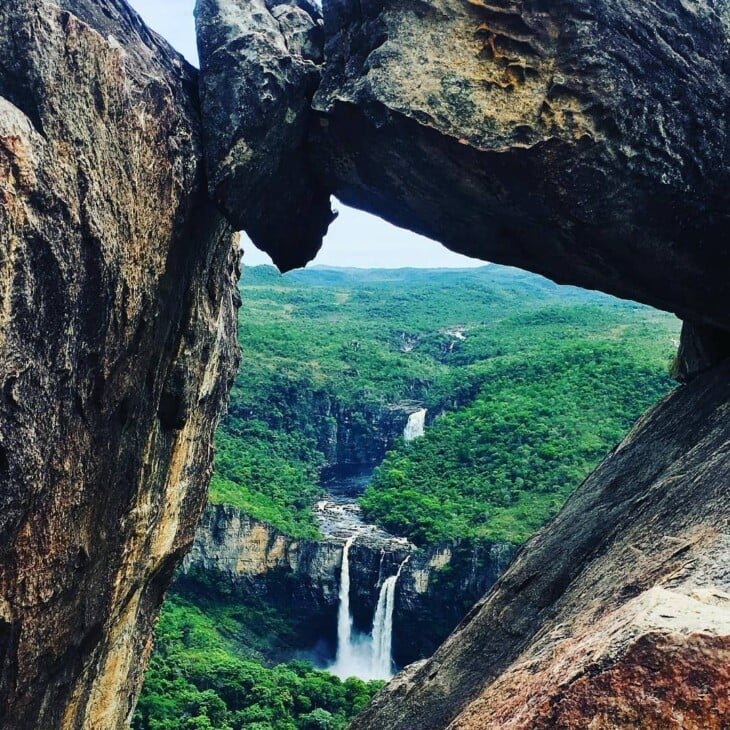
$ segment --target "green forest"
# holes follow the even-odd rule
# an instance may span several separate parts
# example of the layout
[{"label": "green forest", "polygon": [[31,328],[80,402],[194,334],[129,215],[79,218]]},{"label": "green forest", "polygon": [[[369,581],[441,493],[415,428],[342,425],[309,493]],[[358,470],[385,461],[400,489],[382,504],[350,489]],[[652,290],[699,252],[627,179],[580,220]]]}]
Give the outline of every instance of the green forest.
[{"label": "green forest", "polygon": [[650,363],[642,362],[641,351],[631,352],[626,343],[578,342],[526,361],[508,358],[496,365],[471,404],[439,418],[423,438],[409,444],[399,443],[378,469],[361,502],[367,518],[421,545],[467,537],[520,544],[559,510],[567,496],[622,437],[639,414],[666,392],[668,379],[651,369]]},{"label": "green forest", "polygon": [[230,606],[224,601],[191,600],[173,593],[165,603],[155,633],[155,650],[146,674],[144,689],[139,701],[133,724],[137,730],[288,730],[342,730],[350,719],[362,710],[382,684],[351,678],[344,682],[325,671],[314,670],[308,662],[294,661],[269,667],[251,655],[247,626],[256,623],[271,638],[281,629],[281,621],[265,612]]},{"label": "green forest", "polygon": [[[644,306],[568,287],[510,268],[492,265],[470,270],[358,270],[314,268],[281,276],[270,266],[245,269],[240,285],[243,302],[238,321],[243,360],[233,391],[229,412],[218,430],[210,501],[234,506],[294,537],[318,537],[312,506],[321,493],[321,470],[336,461],[344,423],[359,457],[377,440],[378,414],[392,405],[419,404],[430,411],[425,437],[407,444],[398,438],[384,458],[361,502],[367,518],[421,545],[459,538],[522,543],[552,515],[600,459],[621,440],[640,413],[674,387],[667,374],[680,331],[677,319]],[[301,661],[276,662],[296,623],[264,607],[233,604],[214,587],[192,592],[178,585],[165,604],[156,635],[155,651],[132,727],[139,730],[340,730],[369,700],[379,684],[338,679]]]},{"label": "green forest", "polygon": [[362,503],[370,519],[420,543],[460,537],[480,537],[519,543],[557,510],[570,492],[620,439],[640,413],[672,387],[668,372],[678,336],[678,321],[670,315],[601,294],[556,285],[541,277],[493,264],[477,269],[451,271],[312,269],[281,276],[270,266],[245,270],[241,286],[244,302],[238,327],[245,360],[234,388],[229,414],[219,429],[211,501],[233,505],[293,536],[313,537],[317,534],[311,506],[321,492],[319,474],[329,458],[326,441],[336,412],[347,411],[354,438],[364,443],[375,436],[367,416],[389,404],[419,402],[437,416],[422,442],[398,445],[383,463]]}]

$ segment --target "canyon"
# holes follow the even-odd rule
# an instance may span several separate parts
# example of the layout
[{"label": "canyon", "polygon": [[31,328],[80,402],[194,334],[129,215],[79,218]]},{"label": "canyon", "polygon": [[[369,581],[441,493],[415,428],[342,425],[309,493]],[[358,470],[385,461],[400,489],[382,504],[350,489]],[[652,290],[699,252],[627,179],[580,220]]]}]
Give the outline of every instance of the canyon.
[{"label": "canyon", "polygon": [[558,281],[606,291],[677,313],[685,322],[675,371],[683,385],[652,409],[575,493],[558,516],[534,536],[433,657],[397,676],[354,723],[355,730],[593,727],[722,728],[728,725],[730,484],[730,317],[728,303],[730,187],[728,6],[719,0],[641,4],[628,1],[325,0],[323,12],[305,0],[283,7],[263,0],[199,0],[197,14],[202,67],[198,74],[121,0],[14,0],[0,5],[0,226],[5,244],[1,259],[0,426],[0,708],[3,727],[107,730],[128,725],[151,646],[151,631],[166,587],[194,538],[210,475],[211,441],[239,360],[236,333],[238,255],[232,230],[244,227],[284,270],[311,261],[332,218],[330,195],[478,258],[520,266]]},{"label": "canyon", "polygon": [[184,559],[177,584],[188,592],[204,591],[208,585],[224,591],[229,598],[256,596],[275,609],[286,610],[288,606],[297,605],[297,646],[272,658],[282,661],[311,649],[323,640],[327,644],[329,657],[333,658],[338,645],[337,618],[341,602],[343,550],[347,540],[356,537],[349,547],[349,610],[355,630],[364,636],[372,632],[383,582],[403,568],[393,592],[393,660],[398,668],[430,656],[508,565],[516,549],[511,544],[461,541],[420,549],[366,524],[350,522],[331,533],[323,524],[324,540],[293,538],[226,505],[212,505],[206,508],[190,553]]}]

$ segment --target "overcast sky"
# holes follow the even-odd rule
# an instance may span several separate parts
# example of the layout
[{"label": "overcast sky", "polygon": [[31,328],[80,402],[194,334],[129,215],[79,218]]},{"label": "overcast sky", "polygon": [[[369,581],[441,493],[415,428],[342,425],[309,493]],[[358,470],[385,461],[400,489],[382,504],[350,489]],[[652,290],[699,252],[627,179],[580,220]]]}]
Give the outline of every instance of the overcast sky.
[{"label": "overcast sky", "polygon": [[[481,265],[484,263],[452,253],[437,243],[395,227],[375,217],[336,203],[340,216],[332,226],[321,251],[313,263],[334,266],[375,267],[459,267]],[[128,0],[150,27],[162,35],[194,65],[198,65],[193,16],[194,0]],[[251,265],[271,262],[267,255],[257,250],[250,242],[244,241],[244,264]]]}]

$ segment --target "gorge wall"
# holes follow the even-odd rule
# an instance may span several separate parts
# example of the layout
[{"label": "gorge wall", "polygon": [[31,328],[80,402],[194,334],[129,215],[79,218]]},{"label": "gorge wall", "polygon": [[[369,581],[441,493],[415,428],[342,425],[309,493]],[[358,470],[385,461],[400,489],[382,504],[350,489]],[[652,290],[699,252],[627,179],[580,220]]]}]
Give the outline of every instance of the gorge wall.
[{"label": "gorge wall", "polygon": [[120,729],[128,723],[141,683],[155,617],[174,568],[192,540],[210,476],[211,439],[236,367],[237,254],[229,226],[207,199],[195,73],[164,41],[150,32],[122,0],[14,0],[0,5],[0,331],[0,702],[0,727],[15,730],[46,728]]},{"label": "gorge wall", "polygon": [[[223,590],[227,596],[247,598],[254,595],[264,600],[267,606],[287,612],[290,606],[297,606],[297,644],[294,649],[309,650],[324,638],[334,651],[343,541],[298,539],[285,535],[229,506],[212,505],[206,508],[191,551],[184,559],[178,583],[181,590]],[[506,544],[471,544],[461,542],[440,545],[415,552],[403,568],[395,593],[393,657],[397,665],[402,666],[431,655],[472,606],[496,580],[509,563],[515,548]],[[371,630],[382,577],[393,574],[409,552],[409,548],[364,534],[353,543],[350,552],[351,609],[355,627],[364,632]]]}]

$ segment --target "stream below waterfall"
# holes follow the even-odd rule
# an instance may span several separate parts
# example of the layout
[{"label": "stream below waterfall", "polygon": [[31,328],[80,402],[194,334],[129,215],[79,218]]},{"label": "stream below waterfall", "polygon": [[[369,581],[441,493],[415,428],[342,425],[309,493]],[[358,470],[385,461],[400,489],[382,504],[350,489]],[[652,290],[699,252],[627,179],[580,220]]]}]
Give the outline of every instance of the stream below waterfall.
[{"label": "stream below waterfall", "polygon": [[358,631],[354,625],[351,606],[350,550],[359,539],[381,546],[381,568],[386,551],[402,550],[409,547],[407,539],[393,536],[376,526],[365,522],[357,500],[369,483],[372,474],[370,470],[332,478],[324,483],[327,495],[314,506],[319,526],[324,539],[344,542],[340,582],[337,630],[337,652],[334,662],[327,667],[329,671],[343,679],[352,676],[367,680],[392,678],[395,667],[392,657],[393,619],[398,578],[410,556],[405,557],[392,575],[379,575],[373,590],[379,592],[370,632]]}]

